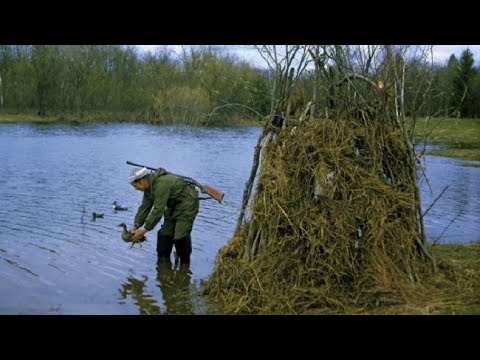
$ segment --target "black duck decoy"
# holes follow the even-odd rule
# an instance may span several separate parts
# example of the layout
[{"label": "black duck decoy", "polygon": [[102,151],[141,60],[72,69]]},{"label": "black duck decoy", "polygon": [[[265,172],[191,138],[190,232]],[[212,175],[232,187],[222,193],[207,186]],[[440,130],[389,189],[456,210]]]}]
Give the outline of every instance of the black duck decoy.
[{"label": "black duck decoy", "polygon": [[117,201],[114,201],[112,205],[113,205],[113,210],[118,211],[125,211],[129,209],[127,207],[123,207],[118,204]]},{"label": "black duck decoy", "polygon": [[103,218],[104,216],[104,214],[103,213],[99,213],[93,212],[92,215],[92,220],[94,221],[98,218]]}]

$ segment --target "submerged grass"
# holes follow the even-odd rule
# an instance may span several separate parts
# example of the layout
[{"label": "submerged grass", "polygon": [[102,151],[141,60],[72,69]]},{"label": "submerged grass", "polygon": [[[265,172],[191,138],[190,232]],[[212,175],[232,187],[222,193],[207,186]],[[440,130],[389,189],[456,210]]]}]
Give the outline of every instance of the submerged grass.
[{"label": "submerged grass", "polygon": [[462,149],[450,148],[452,149],[434,150],[425,152],[428,155],[447,157],[465,160],[469,160],[480,161],[480,148],[470,149]]}]

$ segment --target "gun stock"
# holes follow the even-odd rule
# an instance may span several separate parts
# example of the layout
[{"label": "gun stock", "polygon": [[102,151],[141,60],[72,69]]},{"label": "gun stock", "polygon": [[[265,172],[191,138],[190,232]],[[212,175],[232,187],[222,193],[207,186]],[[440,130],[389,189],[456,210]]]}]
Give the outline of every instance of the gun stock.
[{"label": "gun stock", "polygon": [[219,190],[214,188],[207,185],[201,185],[197,183],[199,186],[202,193],[206,193],[207,194],[220,203],[222,202],[224,195],[224,193],[223,192]]}]

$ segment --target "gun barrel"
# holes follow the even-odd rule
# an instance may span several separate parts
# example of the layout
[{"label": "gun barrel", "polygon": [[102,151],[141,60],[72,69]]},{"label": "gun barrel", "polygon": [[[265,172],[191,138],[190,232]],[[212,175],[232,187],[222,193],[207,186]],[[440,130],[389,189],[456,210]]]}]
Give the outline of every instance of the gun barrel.
[{"label": "gun barrel", "polygon": [[125,162],[128,164],[134,166],[140,167],[144,167],[150,170],[154,170],[153,171],[157,170],[157,169],[143,165],[135,163],[128,161]]}]

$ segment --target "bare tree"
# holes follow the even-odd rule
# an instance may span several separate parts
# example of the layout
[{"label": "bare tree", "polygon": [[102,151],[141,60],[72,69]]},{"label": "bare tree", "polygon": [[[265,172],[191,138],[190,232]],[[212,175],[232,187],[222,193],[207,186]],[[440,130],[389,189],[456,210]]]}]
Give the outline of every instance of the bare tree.
[{"label": "bare tree", "polygon": [[[309,51],[309,46],[303,45],[286,45],[282,46],[274,45],[255,46],[260,55],[265,61],[268,66],[271,86],[271,108],[270,113],[267,117],[263,130],[259,137],[256,145],[254,151],[253,163],[250,175],[245,185],[240,213],[237,221],[236,232],[243,223],[246,209],[250,199],[254,182],[260,162],[261,151],[274,136],[277,130],[286,126],[288,120],[289,110],[288,100],[297,82],[304,72],[310,60]],[[260,235],[254,221],[251,222],[249,230],[249,241],[246,245],[249,250],[244,253],[248,256],[253,256],[259,240]]]},{"label": "bare tree", "polygon": [[[308,112],[313,114],[320,98],[318,91],[322,94],[325,108],[324,117],[334,119],[355,118],[366,123],[376,118],[402,130],[404,136],[404,140],[408,147],[408,160],[410,176],[415,186],[415,211],[419,228],[417,242],[420,253],[431,260],[435,266],[433,259],[427,250],[421,205],[420,193],[417,182],[417,164],[418,160],[414,147],[413,132],[406,120],[407,115],[406,94],[409,93],[409,114],[413,117],[412,128],[415,124],[415,114],[425,106],[427,99],[425,91],[429,90],[429,72],[417,72],[415,78],[407,78],[410,69],[420,62],[425,63],[431,53],[431,46],[351,45],[270,46],[256,46],[259,53],[268,65],[271,88],[271,110],[255,147],[252,169],[244,191],[242,205],[237,222],[237,231],[244,222],[245,214],[251,195],[254,182],[261,159],[261,150],[275,137],[277,130],[288,126],[288,117],[291,109],[289,100],[298,81],[306,72],[307,65],[313,61],[315,71],[313,82],[314,86],[308,108],[301,117],[305,118]],[[260,230],[253,220],[249,225],[245,255],[248,258],[253,258],[260,239]]]}]

